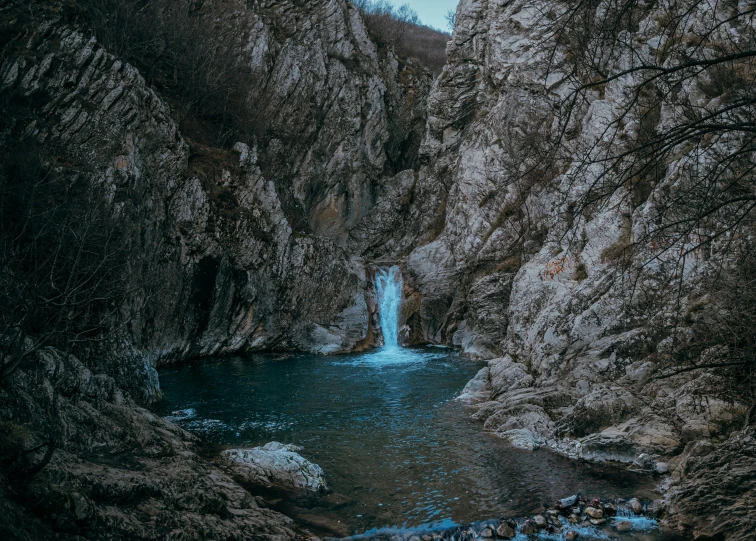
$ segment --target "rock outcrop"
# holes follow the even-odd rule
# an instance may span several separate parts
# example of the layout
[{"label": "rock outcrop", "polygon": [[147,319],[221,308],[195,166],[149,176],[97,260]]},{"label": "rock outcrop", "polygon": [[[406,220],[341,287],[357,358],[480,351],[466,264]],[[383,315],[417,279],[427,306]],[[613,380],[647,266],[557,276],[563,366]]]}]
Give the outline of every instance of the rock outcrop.
[{"label": "rock outcrop", "polygon": [[[711,276],[732,270],[738,243],[754,236],[752,211],[730,235],[727,217],[715,206],[698,228],[664,236],[661,242],[651,234],[674,216],[684,224],[686,209],[674,209],[671,203],[697,193],[685,168],[712,167],[704,156],[725,156],[746,139],[740,132],[672,148],[656,166],[654,179],[613,185],[618,165],[607,157],[627,151],[637,159],[639,151],[629,143],[642,130],[658,134],[678,124],[686,107],[711,112],[732,97],[710,87],[713,76],[691,75],[679,83],[686,91],[661,103],[652,115],[630,104],[649,88],[634,66],[674,66],[675,59],[720,54],[712,43],[699,43],[693,36],[708,30],[741,47],[755,36],[753,21],[738,8],[696,3],[679,6],[648,5],[633,12],[633,26],[622,29],[629,45],[614,47],[615,39],[589,41],[607,81],[582,94],[577,52],[566,36],[558,43],[551,41],[568,4],[461,0],[447,65],[430,93],[427,132],[420,150],[421,167],[414,176],[402,175],[386,185],[391,191],[352,232],[354,245],[376,260],[402,260],[406,276],[404,320],[415,328],[402,333],[407,343],[423,341],[459,346],[469,354],[490,361],[460,397],[474,403],[484,428],[523,448],[548,447],[577,459],[618,461],[646,471],[665,473],[670,458],[679,455],[691,442],[725,438],[747,410],[743,395],[734,396],[721,372],[691,369],[691,364],[727,363],[728,357],[713,361],[721,346],[713,347],[694,361],[686,356],[699,331],[693,328],[697,312],[716,311],[706,287]],[[717,489],[710,498],[740,501],[733,484]],[[668,20],[686,19],[675,39],[665,43]],[[562,106],[572,94],[582,99],[565,124]],[[671,506],[680,527],[685,513],[705,514],[702,508]],[[613,187],[586,206],[584,196],[599,185]],[[744,149],[746,168],[753,166],[753,146]],[[590,16],[599,20],[613,8],[606,5]],[[747,530],[741,522],[726,535],[743,535]],[[702,194],[685,203],[694,206],[711,196]],[[753,199],[752,177],[741,188]],[[365,245],[364,238],[382,238],[380,245]],[[717,243],[717,230],[734,244]]]},{"label": "rock outcrop", "polygon": [[[5,498],[12,489],[13,497],[3,503],[8,510],[0,527],[3,539],[187,539],[263,539],[278,541],[294,538],[291,519],[259,506],[253,497],[224,472],[222,464],[215,465],[204,457],[199,440],[175,425],[137,406],[112,378],[91,372],[77,358],[46,347],[23,369],[15,373],[0,391],[0,408],[4,412],[0,447],[9,454],[4,456],[0,484]],[[8,448],[9,434],[20,433],[18,448]],[[54,450],[41,472],[33,473],[34,467],[43,464],[51,444]],[[37,450],[19,455],[23,448]]]},{"label": "rock outcrop", "polygon": [[[45,504],[40,515],[60,517],[59,529],[77,536],[99,523],[127,536],[151,538],[170,530],[179,508],[189,510],[189,528],[209,538],[241,536],[257,523],[269,537],[289,537],[285,520],[259,509],[235,483],[197,458],[191,437],[134,405],[156,395],[155,365],[245,350],[285,349],[331,354],[373,347],[378,324],[369,265],[401,263],[405,276],[401,335],[403,342],[452,344],[490,363],[464,391],[485,429],[527,449],[546,446],[577,459],[619,461],[654,473],[673,472],[668,520],[680,529],[735,537],[749,528],[748,496],[733,495],[733,483],[717,487],[712,476],[727,474],[738,480],[750,466],[749,433],[732,431],[747,407],[719,372],[667,369],[680,358],[693,368],[684,348],[696,342],[695,318],[713,308],[706,279],[735,261],[730,252],[753,237],[751,214],[722,232],[722,207],[704,214],[683,239],[666,239],[661,247],[649,236],[659,223],[676,217],[666,202],[699,193],[687,183],[686,170],[710,167],[710,155],[752,160],[754,148],[742,145],[752,125],[718,139],[707,134],[679,145],[623,185],[601,153],[638,152],[629,143],[676,125],[682,110],[711,111],[732,99],[739,87],[708,76],[689,76],[646,112],[635,102],[648,92],[633,63],[663,67],[671,52],[707,64],[726,42],[752,50],[751,2],[634,5],[617,38],[596,46],[601,83],[589,79],[567,121],[559,108],[593,66],[579,65],[580,34],[553,41],[552,29],[568,4],[525,0],[461,0],[448,52],[449,63],[432,87],[429,73],[372,42],[355,7],[345,0],[224,2],[225,11],[198,12],[223,28],[233,27],[237,53],[264,82],[255,91],[265,129],[228,149],[186,139],[169,96],[147,83],[136,67],[110,53],[86,28],[75,2],[9,2],[0,5],[0,147],[23,144],[38,151],[42,162],[72,183],[85,183],[102,192],[130,257],[124,271],[130,293],[120,309],[127,324],[109,344],[110,352],[82,363],[49,350],[18,372],[1,398],[16,423],[34,426],[31,445],[43,444],[45,405],[57,410],[66,432],[54,440],[62,445],[27,493]],[[731,180],[744,204],[753,202],[752,162],[738,165],[718,180],[699,199]],[[726,503],[734,518],[717,526],[699,521],[713,501]],[[121,471],[156,471],[170,463],[176,475],[159,475],[152,486],[136,472],[124,482]],[[139,468],[108,457],[126,452],[121,436],[137,450]],[[210,500],[175,501],[193,483]],[[666,43],[669,19],[683,18],[682,33]],[[712,365],[726,347],[712,347],[695,356]],[[604,182],[611,188],[587,204],[584,198]],[[723,458],[739,466],[728,473]],[[112,502],[124,500],[122,516]]]},{"label": "rock outcrop", "polygon": [[[395,231],[379,249],[366,249],[374,258],[403,258],[411,294],[412,316],[426,341],[459,346],[471,355],[489,360],[488,383],[490,400],[476,406],[486,428],[524,446],[548,445],[569,455],[594,460],[611,459],[631,463],[639,459],[653,470],[652,457],[679,454],[687,440],[725,434],[721,429],[744,413],[746,405],[726,399],[718,390],[725,383],[715,374],[693,371],[657,380],[662,363],[693,331],[670,323],[680,311],[705,308],[703,282],[728,255],[714,242],[687,256],[683,279],[670,281],[678,261],[649,240],[623,251],[657,225],[669,195],[686,190],[679,168],[689,157],[687,147],[670,154],[667,170],[642,197],[631,188],[618,188],[605,202],[571,215],[598,175],[612,176],[597,162],[584,172],[584,149],[626,146],[634,125],[648,119],[624,108],[642,82],[633,73],[615,77],[598,92],[587,94],[584,107],[574,110],[569,142],[559,150],[573,153],[550,163],[547,157],[550,141],[558,140],[561,125],[555,110],[575,88],[570,55],[558,45],[547,45],[560,7],[532,2],[493,2],[463,0],[458,8],[455,31],[448,49],[449,61],[429,98],[428,130],[419,154],[422,165],[416,176],[393,180],[393,214],[378,204],[372,234]],[[632,39],[634,50],[652,65],[660,46],[657,36],[665,15],[660,7],[637,13],[640,21]],[[680,110],[672,106],[661,107],[656,126],[674,125]],[[609,73],[621,72],[629,61],[618,52],[606,62]],[[600,139],[609,124],[622,117],[627,125],[609,140]],[[705,26],[709,10],[701,5],[691,13]],[[733,27],[730,32],[747,40],[754,28]],[[695,95],[702,107],[713,98],[701,89]],[[663,293],[675,283],[680,296]],[[694,79],[688,83],[703,88],[707,80]]]},{"label": "rock outcrop", "polygon": [[[718,445],[707,442],[696,442],[689,445],[676,461],[678,464],[672,475],[668,498],[668,523],[679,530],[692,533],[695,538],[708,539],[746,539],[753,536],[754,516],[756,509],[753,498],[756,487],[752,472],[756,469],[756,450],[753,429],[748,427],[744,430],[735,432],[724,442]],[[718,510],[712,514],[712,509]]]},{"label": "rock outcrop", "polygon": [[357,10],[345,0],[309,2],[226,2],[217,13],[209,1],[205,15],[222,29],[234,24],[239,54],[265,82],[259,106],[269,129],[228,149],[184,137],[175,104],[125,59],[115,55],[92,34],[81,4],[63,0],[52,2],[5,2],[0,8],[0,145],[4,157],[16,151],[37,158],[40,170],[51,170],[71,185],[92,186],[117,225],[117,237],[128,257],[122,268],[126,294],[118,309],[123,323],[87,352],[86,367],[76,358],[49,348],[27,358],[11,378],[0,377],[0,408],[11,432],[7,450],[13,462],[0,472],[0,506],[18,520],[6,524],[8,538],[173,539],[287,539],[293,537],[290,520],[264,508],[225,472],[227,461],[212,462],[194,437],[138,406],[159,396],[155,367],[163,363],[246,350],[295,350],[326,354],[372,347],[377,324],[370,276],[364,260],[345,250],[348,229],[375,204],[384,179],[416,165],[432,75],[412,60],[402,60],[371,42]]},{"label": "rock outcrop", "polygon": [[263,446],[250,449],[232,449],[224,451],[224,455],[228,458],[233,475],[239,482],[255,485],[270,486],[275,486],[286,489],[296,489],[317,492],[324,492],[328,489],[323,470],[318,465],[312,463],[297,453],[302,448],[294,445],[286,445],[276,442],[272,442]]},{"label": "rock outcrop", "polygon": [[379,51],[370,40],[356,9],[342,0],[301,5],[295,2],[260,3],[247,7],[240,1],[232,13],[243,27],[249,63],[267,78],[266,93],[259,99],[273,134],[235,145],[233,152],[185,141],[166,101],[147,85],[136,68],[109,53],[94,37],[66,21],[74,8],[64,2],[34,10],[35,16],[29,20],[21,3],[9,2],[3,8],[3,60],[0,68],[4,105],[3,146],[13,142],[42,148],[50,165],[81,181],[100,186],[121,223],[129,254],[129,278],[135,292],[127,301],[129,342],[153,364],[247,349],[287,349],[331,353],[354,350],[372,344],[371,288],[363,261],[343,250],[347,228],[374,205],[384,175],[415,164],[431,75],[413,62],[400,62],[388,51]]}]

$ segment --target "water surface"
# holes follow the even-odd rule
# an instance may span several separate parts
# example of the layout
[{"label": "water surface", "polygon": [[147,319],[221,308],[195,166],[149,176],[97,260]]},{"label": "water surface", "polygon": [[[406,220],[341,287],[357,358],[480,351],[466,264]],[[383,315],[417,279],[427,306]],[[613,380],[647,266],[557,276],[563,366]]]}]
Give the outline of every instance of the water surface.
[{"label": "water surface", "polygon": [[215,443],[237,447],[262,445],[273,440],[303,446],[302,455],[323,467],[332,493],[290,502],[286,511],[314,527],[345,535],[385,526],[415,526],[442,521],[460,523],[537,513],[557,499],[577,492],[605,497],[650,496],[650,479],[617,469],[596,467],[571,461],[545,450],[530,452],[511,448],[496,437],[483,433],[481,425],[470,419],[471,410],[453,400],[482,365],[469,361],[448,348],[420,348],[338,356],[291,356],[253,355],[205,361],[163,370],[159,373],[164,394],[160,412]]}]

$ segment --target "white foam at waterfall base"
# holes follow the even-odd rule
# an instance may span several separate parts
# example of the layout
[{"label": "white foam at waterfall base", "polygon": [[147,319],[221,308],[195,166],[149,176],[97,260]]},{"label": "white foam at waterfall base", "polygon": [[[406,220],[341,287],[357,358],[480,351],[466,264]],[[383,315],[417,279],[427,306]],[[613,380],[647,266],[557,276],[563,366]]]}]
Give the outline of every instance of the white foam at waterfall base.
[{"label": "white foam at waterfall base", "polygon": [[397,266],[381,269],[376,273],[375,282],[377,297],[379,304],[380,318],[385,350],[395,350],[399,348],[398,335],[399,311],[403,287],[401,271]]}]

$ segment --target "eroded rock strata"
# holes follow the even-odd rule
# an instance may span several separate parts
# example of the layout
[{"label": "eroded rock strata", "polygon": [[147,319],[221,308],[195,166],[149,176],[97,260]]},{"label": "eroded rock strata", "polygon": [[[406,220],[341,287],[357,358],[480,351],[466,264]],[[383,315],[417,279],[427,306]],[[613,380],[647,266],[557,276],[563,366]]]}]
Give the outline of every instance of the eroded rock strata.
[{"label": "eroded rock strata", "polygon": [[[3,380],[3,418],[18,435],[10,440],[6,466],[26,471],[15,452],[40,447],[23,461],[46,463],[45,449],[53,449],[52,460],[38,475],[3,481],[3,497],[13,494],[27,509],[10,502],[15,520],[4,524],[8,536],[25,537],[24,517],[29,511],[42,518],[28,530],[91,538],[112,539],[292,537],[287,518],[258,508],[255,500],[228,476],[198,456],[196,439],[136,406],[159,396],[155,365],[248,349],[276,349],[334,353],[370,347],[376,343],[374,301],[365,261],[344,249],[344,231],[374,203],[381,176],[415,163],[432,74],[410,61],[400,62],[389,50],[380,51],[371,41],[356,9],[345,2],[229,2],[216,14],[208,2],[206,17],[227,17],[242,29],[238,52],[266,78],[268,117],[276,136],[242,141],[229,150],[185,139],[169,101],[148,85],[136,67],[110,53],[89,30],[88,22],[76,3],[65,2],[5,2],[0,8],[2,23],[2,144],[7,160],[28,154],[70,183],[90,184],[100,192],[118,224],[118,238],[129,255],[122,277],[129,285],[121,307],[125,323],[83,367],[77,359],[49,349],[30,355],[12,377]],[[32,335],[24,347],[35,348]]]},{"label": "eroded rock strata", "polygon": [[[291,538],[291,522],[263,508],[225,471],[204,456],[195,438],[138,407],[157,396],[156,365],[245,350],[277,349],[327,353],[361,350],[381,343],[370,266],[399,262],[406,277],[400,337],[405,344],[437,343],[457,346],[489,363],[463,393],[484,428],[525,449],[546,446],[577,459],[619,461],[665,476],[667,522],[686,534],[737,539],[753,533],[753,445],[744,396],[728,392],[726,375],[708,370],[668,371],[671,360],[694,347],[700,323],[713,305],[708,279],[752,235],[753,215],[746,215],[729,236],[689,251],[678,280],[679,257],[661,251],[648,234],[666,215],[665,202],[687,192],[684,172],[693,152],[684,146],[666,155],[652,182],[617,188],[603,204],[583,205],[597,178],[613,178],[598,162],[585,166],[586,149],[627,148],[640,131],[675,126],[682,107],[715,108],[733,97],[705,76],[691,78],[652,117],[627,107],[643,83],[633,72],[615,76],[636,61],[654,63],[672,48],[681,54],[721,54],[713,43],[696,43],[694,36],[714,25],[718,36],[748,51],[754,32],[750,5],[633,5],[632,25],[624,34],[637,59],[624,50],[608,50],[602,67],[611,80],[586,94],[566,126],[561,126],[557,108],[575,88],[576,59],[564,41],[544,46],[565,5],[523,1],[461,0],[445,69],[433,84],[427,70],[374,44],[356,9],[345,0],[273,1],[205,3],[203,16],[232,32],[234,50],[264,83],[254,94],[267,129],[227,147],[186,139],[170,95],[147,83],[138,69],[99,42],[75,2],[6,2],[1,5],[0,144],[6,154],[21,146],[69,181],[95,186],[119,224],[119,238],[131,255],[123,271],[129,292],[120,308],[128,323],[85,363],[51,348],[41,349],[1,385],[0,397],[10,439],[32,453],[2,455],[17,472],[51,461],[28,479],[3,478],[1,503],[13,520],[7,536],[114,538]],[[717,156],[742,143],[743,131],[726,140],[703,138],[696,151]],[[664,43],[665,21],[690,7],[680,42]],[[563,127],[569,138],[558,161],[545,159]],[[714,212],[698,234],[716,231],[722,217]]]},{"label": "eroded rock strata", "polygon": [[[741,509],[742,493],[750,493],[749,482],[735,481],[720,486],[703,472],[723,454],[751,469],[751,453],[735,444],[749,437],[740,431],[749,406],[748,396],[729,393],[734,384],[718,371],[674,369],[702,332],[697,313],[718,309],[707,281],[721,270],[721,261],[734,260],[738,243],[753,233],[752,215],[730,243],[710,242],[688,252],[695,240],[670,245],[666,254],[650,235],[669,212],[667,201],[691,190],[683,170],[701,148],[680,146],[666,156],[665,168],[644,192],[635,183],[614,191],[605,204],[579,209],[583,195],[615,175],[609,160],[586,163],[586,156],[625,145],[649,117],[626,105],[642,93],[643,79],[623,71],[636,64],[655,65],[674,44],[664,41],[665,24],[682,6],[648,5],[637,12],[631,48],[618,51],[599,43],[595,52],[606,46],[608,83],[588,94],[574,121],[565,128],[557,114],[566,97],[575,92],[574,65],[567,43],[548,45],[561,8],[536,2],[461,1],[447,64],[429,99],[428,132],[421,148],[421,166],[412,185],[412,197],[402,195],[408,182],[396,183],[395,194],[413,202],[386,219],[386,223],[402,224],[378,252],[383,257],[404,257],[410,285],[405,316],[422,329],[423,340],[454,345],[490,363],[466,389],[463,399],[477,404],[475,416],[488,430],[523,448],[548,447],[577,459],[618,461],[662,475],[673,472],[669,521],[688,535],[746,537],[753,508]],[[685,92],[659,106],[653,121],[660,132],[679,121],[684,102],[711,112],[725,97],[710,89],[708,77],[685,79]],[[720,11],[707,3],[688,4],[691,34],[713,25],[743,45],[754,35],[753,19],[738,20],[738,9]],[[735,511],[731,521],[705,520],[696,499],[718,500]],[[558,169],[548,169],[548,144],[538,151],[539,141],[558,140],[561,128],[570,131]],[[728,142],[716,138],[704,141],[704,153],[732,152],[731,142],[743,139],[741,133]],[[714,344],[690,364],[728,362]],[[712,234],[728,217],[719,214],[693,235]],[[682,52],[694,56],[701,45],[683,31]],[[700,456],[693,463],[684,457],[691,452]],[[754,185],[751,176],[746,189],[752,196]],[[679,253],[687,254],[680,268]]]}]

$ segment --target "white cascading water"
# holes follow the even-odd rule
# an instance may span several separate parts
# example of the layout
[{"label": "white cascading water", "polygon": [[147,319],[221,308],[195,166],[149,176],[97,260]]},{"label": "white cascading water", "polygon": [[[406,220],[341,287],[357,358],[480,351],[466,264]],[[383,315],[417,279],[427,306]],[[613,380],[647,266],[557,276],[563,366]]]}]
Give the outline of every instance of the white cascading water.
[{"label": "white cascading water", "polygon": [[384,340],[384,349],[395,349],[399,348],[398,341],[399,309],[402,296],[403,283],[400,269],[396,266],[380,269],[376,274],[375,279],[375,283],[380,312],[380,317],[382,332]]}]

